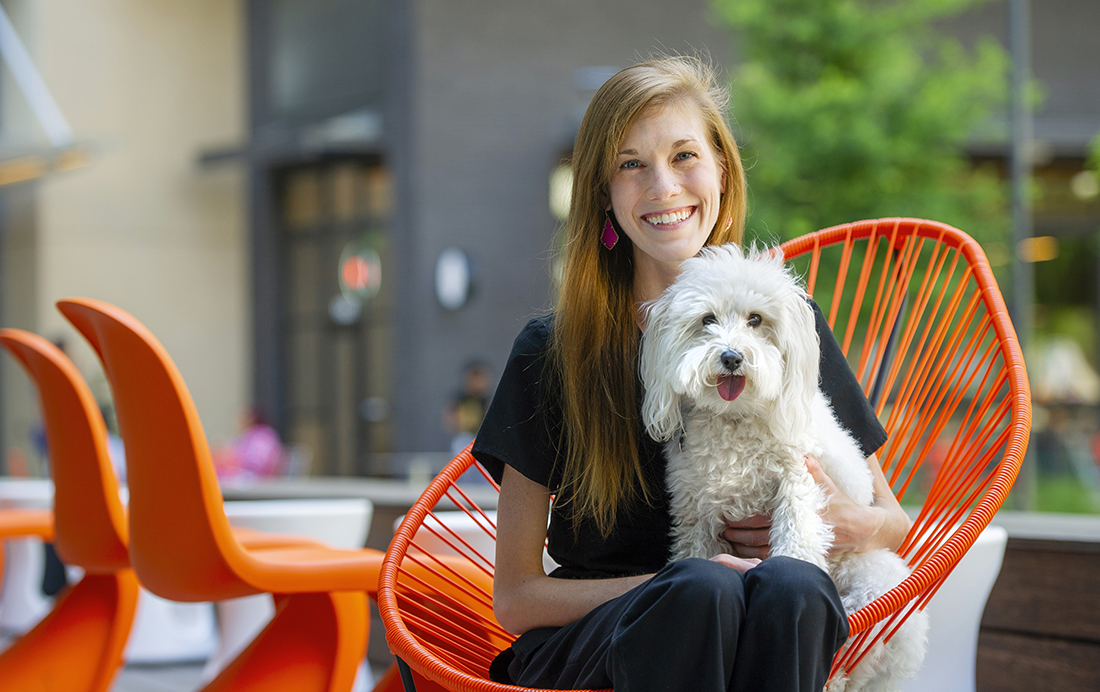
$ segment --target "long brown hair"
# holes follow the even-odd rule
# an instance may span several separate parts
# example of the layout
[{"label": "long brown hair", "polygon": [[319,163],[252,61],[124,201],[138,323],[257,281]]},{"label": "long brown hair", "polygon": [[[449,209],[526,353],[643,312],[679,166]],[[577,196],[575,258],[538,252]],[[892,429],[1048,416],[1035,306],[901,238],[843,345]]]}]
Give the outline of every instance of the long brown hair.
[{"label": "long brown hair", "polygon": [[646,111],[684,102],[695,105],[710,131],[712,145],[726,176],[726,191],[721,198],[717,222],[706,244],[720,244],[741,241],[745,215],[744,175],[738,149],[726,120],[728,96],[712,66],[696,57],[668,56],[637,64],[613,75],[595,94],[578,129],[572,162],[574,176],[565,247],[565,259],[551,339],[550,360],[561,385],[564,420],[563,494],[571,500],[574,523],[582,516],[592,517],[604,535],[610,534],[619,505],[641,498],[649,502],[653,493],[644,480],[638,451],[641,429],[638,412],[636,378],[639,336],[633,292],[633,244],[623,233],[612,251],[601,245],[600,237],[610,199],[609,182],[613,172],[616,154],[630,127]]}]

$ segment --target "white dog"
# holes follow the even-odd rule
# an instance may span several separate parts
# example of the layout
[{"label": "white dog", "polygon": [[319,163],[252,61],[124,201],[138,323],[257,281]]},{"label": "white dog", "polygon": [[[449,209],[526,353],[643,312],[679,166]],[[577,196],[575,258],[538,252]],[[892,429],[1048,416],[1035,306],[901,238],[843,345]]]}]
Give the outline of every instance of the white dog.
[{"label": "white dog", "polygon": [[[903,560],[888,549],[827,557],[834,535],[821,516],[827,497],[806,468],[804,458],[812,455],[838,487],[854,501],[869,506],[873,501],[873,479],[862,451],[836,418],[818,383],[820,349],[812,312],[804,290],[784,265],[781,253],[753,250],[746,257],[736,245],[709,248],[683,263],[677,281],[650,306],[640,360],[645,389],[642,418],[651,437],[666,442],[667,476],[673,522],[673,559],[708,557],[731,550],[719,536],[728,520],[739,520],[755,515],[771,516],[770,553],[802,559],[825,569],[836,583],[847,612],[857,610],[900,583],[910,572]],[[916,611],[887,643],[873,649],[847,679],[833,679],[829,690],[891,690],[921,667],[926,645],[927,615]]]}]

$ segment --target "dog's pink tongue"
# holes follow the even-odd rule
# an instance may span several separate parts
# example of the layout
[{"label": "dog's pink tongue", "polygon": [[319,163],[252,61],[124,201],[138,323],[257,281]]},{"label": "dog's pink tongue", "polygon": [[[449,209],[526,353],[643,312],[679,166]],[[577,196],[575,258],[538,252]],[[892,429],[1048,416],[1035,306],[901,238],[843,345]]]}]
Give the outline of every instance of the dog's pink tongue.
[{"label": "dog's pink tongue", "polygon": [[734,375],[723,375],[718,378],[717,387],[719,395],[726,401],[733,401],[740,395],[744,388],[745,384],[745,380],[744,376]]}]

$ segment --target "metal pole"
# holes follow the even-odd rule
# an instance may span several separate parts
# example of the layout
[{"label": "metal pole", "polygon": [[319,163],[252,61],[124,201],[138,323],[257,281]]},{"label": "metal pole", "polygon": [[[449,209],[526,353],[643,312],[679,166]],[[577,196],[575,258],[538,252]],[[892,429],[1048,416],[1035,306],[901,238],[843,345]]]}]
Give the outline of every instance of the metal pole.
[{"label": "metal pole", "polygon": [[73,143],[72,131],[40,74],[4,9],[0,5],[0,55],[10,68],[11,72],[34,114],[53,146],[64,147]]},{"label": "metal pole", "polygon": [[[1026,89],[1030,78],[1030,23],[1029,0],[1009,0],[1009,43],[1012,67],[1011,88],[1011,145],[1010,154],[1013,233],[1013,280],[1011,312],[1021,347],[1026,352],[1029,343],[1033,316],[1034,277],[1032,264],[1019,256],[1020,243],[1033,235],[1031,196],[1031,176],[1033,145],[1033,123]],[[1037,476],[1034,454],[1029,450],[1017,481],[1017,509],[1033,510]]]}]

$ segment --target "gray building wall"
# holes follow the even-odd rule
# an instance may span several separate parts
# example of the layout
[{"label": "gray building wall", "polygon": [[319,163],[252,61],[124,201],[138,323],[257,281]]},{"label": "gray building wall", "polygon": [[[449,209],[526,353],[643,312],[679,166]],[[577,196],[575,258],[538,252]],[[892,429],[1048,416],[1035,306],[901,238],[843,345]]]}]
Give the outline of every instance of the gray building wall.
[{"label": "gray building wall", "polygon": [[[1100,3],[1095,0],[1032,0],[1030,7],[1031,26],[1030,31],[1031,71],[1043,97],[1035,110],[1034,134],[1038,144],[1040,156],[1082,156],[1084,145],[1100,131]],[[944,30],[960,38],[965,45],[974,45],[978,37],[991,36],[1008,47],[1008,1],[999,0],[981,4],[942,26]]]},{"label": "gray building wall", "polygon": [[[441,426],[442,410],[459,384],[460,369],[470,359],[484,359],[498,378],[515,336],[529,317],[549,309],[551,244],[557,224],[548,207],[548,177],[570,147],[589,95],[574,88],[574,71],[591,66],[625,67],[658,50],[681,52],[707,50],[718,65],[729,65],[730,35],[709,21],[707,0],[668,4],[619,0],[592,2],[585,0],[548,0],[543,2],[422,0],[413,4],[413,73],[408,201],[413,205],[403,244],[409,253],[404,294],[394,317],[399,329],[395,368],[394,445],[398,451],[446,450],[449,438]],[[451,314],[436,303],[432,283],[436,258],[449,245],[464,249],[477,264],[476,291],[467,306]]]}]

